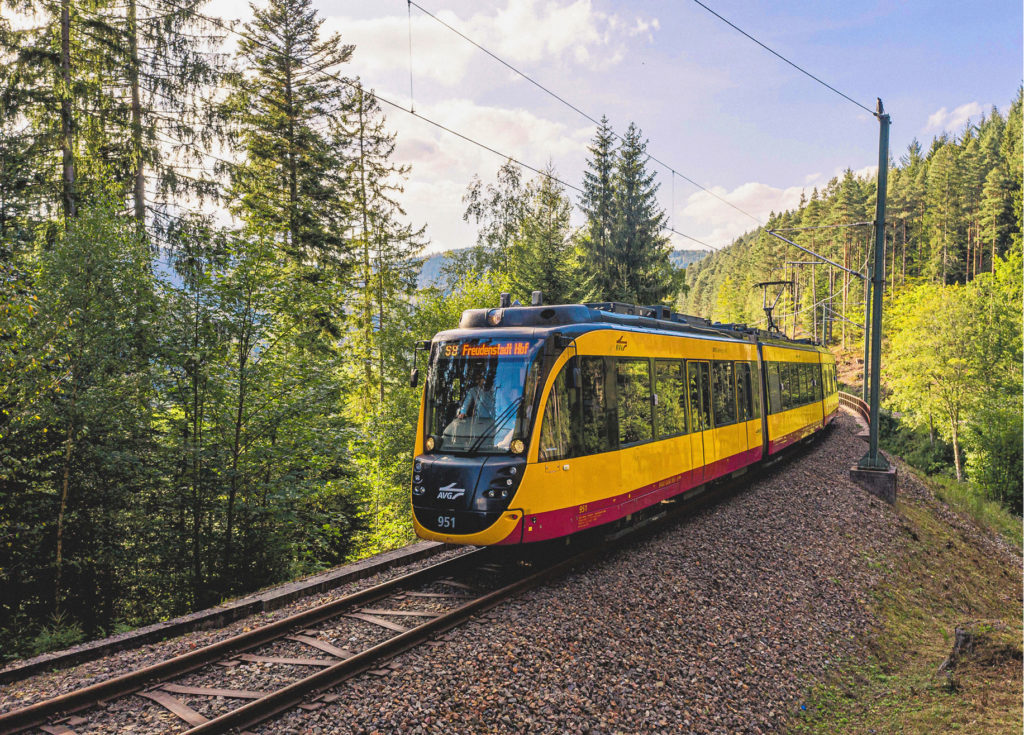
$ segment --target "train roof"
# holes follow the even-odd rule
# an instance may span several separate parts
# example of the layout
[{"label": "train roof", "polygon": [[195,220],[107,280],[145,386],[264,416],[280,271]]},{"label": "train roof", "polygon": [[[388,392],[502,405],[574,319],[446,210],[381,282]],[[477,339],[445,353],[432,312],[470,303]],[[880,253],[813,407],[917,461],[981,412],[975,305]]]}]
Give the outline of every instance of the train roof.
[{"label": "train roof", "polygon": [[613,327],[686,334],[691,336],[776,345],[784,347],[825,351],[819,344],[808,339],[794,340],[780,333],[749,327],[744,324],[722,324],[699,317],[677,313],[664,306],[640,306],[618,302],[594,302],[596,303],[522,306],[517,303],[490,309],[468,309],[463,312],[458,330],[514,328],[524,329],[528,328],[577,333],[592,329]]}]

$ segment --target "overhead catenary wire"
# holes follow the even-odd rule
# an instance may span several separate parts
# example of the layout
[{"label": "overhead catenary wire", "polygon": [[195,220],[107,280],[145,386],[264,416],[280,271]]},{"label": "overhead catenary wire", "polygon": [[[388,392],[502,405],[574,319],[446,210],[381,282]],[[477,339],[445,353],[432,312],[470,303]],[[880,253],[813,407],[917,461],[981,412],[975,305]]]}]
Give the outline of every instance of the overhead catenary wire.
[{"label": "overhead catenary wire", "polygon": [[[407,4],[416,8],[508,69],[594,124],[600,126],[601,122],[583,110],[521,70],[517,68],[459,30],[424,8],[413,0],[407,0]],[[753,215],[682,173],[669,164],[648,153],[648,159],[660,165],[672,173],[740,213],[752,219],[760,225],[765,224],[761,219]],[[622,136],[612,131],[612,135],[619,140],[623,140]]]},{"label": "overhead catenary wire", "polygon": [[742,29],[699,0],[691,0],[695,3],[744,36],[776,57],[848,101],[875,117],[880,113],[871,109],[824,81],[807,70],[784,56]]},{"label": "overhead catenary wire", "polygon": [[[367,90],[363,85],[322,68],[315,68],[310,71],[322,74],[327,77],[393,108],[399,110],[495,155],[512,162],[538,175],[543,176],[567,188],[582,194],[582,189],[555,176],[548,172],[533,166],[460,132],[389,99],[372,90]],[[688,239],[714,251],[722,250],[700,240],[670,227],[663,226],[664,230]],[[205,20],[236,36],[243,37],[242,33],[218,19],[203,16]],[[268,44],[249,38],[252,43],[270,51],[276,50]],[[194,12],[190,9],[171,3],[175,7],[189,13]],[[205,153],[212,158],[217,159],[211,154]]]}]

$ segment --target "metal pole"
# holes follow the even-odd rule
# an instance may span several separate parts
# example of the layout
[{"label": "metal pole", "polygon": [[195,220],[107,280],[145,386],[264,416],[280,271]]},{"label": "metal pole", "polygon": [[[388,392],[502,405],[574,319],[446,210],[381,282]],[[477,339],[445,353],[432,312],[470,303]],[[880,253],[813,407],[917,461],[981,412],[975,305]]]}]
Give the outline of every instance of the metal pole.
[{"label": "metal pole", "polygon": [[875,255],[872,279],[874,284],[873,295],[871,346],[869,451],[859,462],[860,469],[889,470],[888,462],[878,449],[880,382],[881,340],[884,279],[885,215],[887,184],[888,150],[890,117],[884,112],[882,101],[878,98],[877,115],[880,125],[878,174],[875,228]]},{"label": "metal pole", "polygon": [[[869,375],[870,353],[869,349],[870,345],[871,309],[871,280],[865,277],[864,284],[865,314],[864,319],[864,347],[863,368],[862,391],[862,399],[867,403],[869,400]],[[870,260],[865,265],[865,271],[870,273]]]}]

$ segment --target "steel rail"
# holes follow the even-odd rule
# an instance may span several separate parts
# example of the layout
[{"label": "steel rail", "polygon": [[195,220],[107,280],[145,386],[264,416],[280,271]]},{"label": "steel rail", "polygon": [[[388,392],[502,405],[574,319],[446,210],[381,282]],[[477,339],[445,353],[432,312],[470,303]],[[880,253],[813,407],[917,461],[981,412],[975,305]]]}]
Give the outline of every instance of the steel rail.
[{"label": "steel rail", "polygon": [[594,547],[468,602],[440,616],[378,644],[332,666],[312,674],[268,695],[185,731],[182,735],[205,735],[243,730],[302,704],[310,695],[319,694],[341,683],[351,677],[376,666],[381,662],[416,646],[425,640],[456,627],[478,613],[492,608],[521,591],[534,586],[575,566],[586,562],[603,552],[603,547]]},{"label": "steel rail", "polygon": [[[609,544],[598,542],[565,559],[558,561],[514,582],[468,602],[431,620],[263,697],[186,731],[181,735],[211,735],[215,733],[240,732],[296,707],[312,695],[323,693],[348,679],[416,646],[422,642],[457,626],[479,613],[494,607],[518,593],[564,573],[579,565],[591,562],[609,551]],[[683,497],[677,506],[629,528],[624,534],[615,536],[616,541],[637,539],[651,534],[677,520],[721,499],[737,489],[746,478],[740,473],[715,487],[705,486],[703,490],[696,488],[689,499]]]},{"label": "steel rail", "polygon": [[[591,544],[575,554],[470,601],[417,626],[215,718],[184,731],[181,735],[207,735],[211,733],[239,732],[293,708],[353,676],[362,673],[440,633],[448,631],[478,613],[491,609],[515,594],[605,554],[613,542],[643,538],[734,493],[750,479],[745,469],[698,487],[665,502],[669,508],[612,535],[591,538]],[[473,559],[486,559],[489,549],[485,548],[395,579],[209,646],[202,649],[0,716],[0,735],[20,732],[112,699],[141,691],[149,685],[173,678],[280,638],[292,630],[327,620],[354,606],[387,596],[413,584],[424,584],[452,570],[470,566]],[[774,471],[777,462],[791,456],[809,442],[803,441],[764,461],[755,476]],[[807,439],[821,437],[819,431]]]},{"label": "steel rail", "polygon": [[209,645],[191,652],[17,710],[0,714],[0,734],[8,735],[45,724],[53,719],[89,708],[105,701],[137,692],[151,684],[183,675],[234,654],[241,653],[281,638],[293,629],[310,626],[337,616],[346,609],[387,596],[410,585],[427,583],[432,579],[467,566],[471,560],[487,550],[479,550],[425,568],[351,594],[327,604],[304,611],[253,630]]}]

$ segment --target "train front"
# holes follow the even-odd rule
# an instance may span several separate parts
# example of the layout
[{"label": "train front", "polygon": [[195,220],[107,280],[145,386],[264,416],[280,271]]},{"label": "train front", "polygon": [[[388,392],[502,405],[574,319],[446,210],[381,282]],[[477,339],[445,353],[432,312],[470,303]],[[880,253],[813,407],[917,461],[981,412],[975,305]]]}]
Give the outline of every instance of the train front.
[{"label": "train front", "polygon": [[536,337],[534,330],[514,331],[503,329],[443,332],[432,343],[418,426],[412,480],[412,504],[416,534],[423,539],[477,545],[520,544],[523,512],[516,509],[515,499],[527,466],[526,456],[540,386],[545,339]]}]

